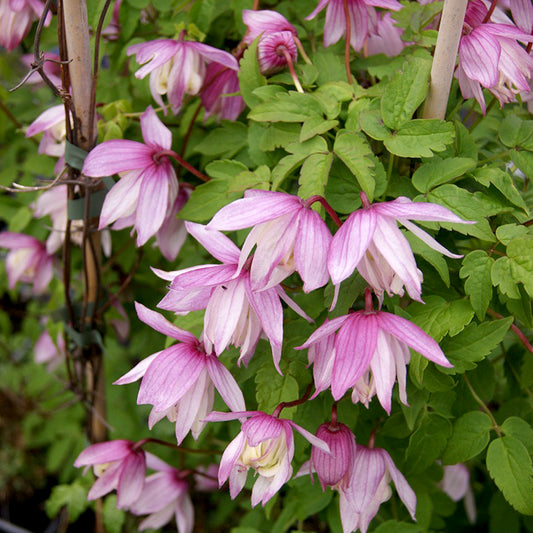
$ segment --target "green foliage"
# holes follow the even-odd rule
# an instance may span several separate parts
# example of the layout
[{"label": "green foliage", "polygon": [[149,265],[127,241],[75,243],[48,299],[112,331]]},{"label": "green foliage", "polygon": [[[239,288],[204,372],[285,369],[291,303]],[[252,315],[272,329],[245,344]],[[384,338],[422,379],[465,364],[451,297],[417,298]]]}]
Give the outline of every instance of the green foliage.
[{"label": "green foliage", "polygon": [[55,517],[63,507],[66,507],[70,520],[74,521],[89,507],[89,503],[87,499],[88,487],[77,480],[68,485],[58,485],[52,489],[52,493],[46,504],[46,511],[49,517]]}]

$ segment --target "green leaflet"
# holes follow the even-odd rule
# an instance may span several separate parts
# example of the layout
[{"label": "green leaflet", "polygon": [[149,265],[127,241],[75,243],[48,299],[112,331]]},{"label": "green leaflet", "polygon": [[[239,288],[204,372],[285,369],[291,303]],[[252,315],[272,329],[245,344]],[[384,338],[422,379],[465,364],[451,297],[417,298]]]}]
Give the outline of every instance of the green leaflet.
[{"label": "green leaflet", "polygon": [[514,114],[508,114],[500,125],[499,136],[504,145],[511,148],[521,147],[527,150],[533,150],[533,120],[523,120]]},{"label": "green leaflet", "polygon": [[449,360],[455,366],[451,369],[446,369],[445,373],[461,373],[466,370],[470,370],[476,367],[476,363],[480,361],[494,349],[503,339],[513,321],[513,317],[509,317],[504,319],[468,325],[462,332],[451,338],[444,339],[441,344],[441,348]]},{"label": "green leaflet", "polygon": [[238,75],[241,96],[248,107],[252,108],[261,103],[261,99],[257,96],[253,94],[254,89],[267,85],[266,78],[260,74],[257,58],[257,45],[259,40],[259,36],[250,45],[244,53],[243,57],[240,62],[240,69]]},{"label": "green leaflet", "polygon": [[527,449],[530,456],[533,454],[533,427],[524,420],[515,416],[507,418],[501,426],[501,429],[505,435],[514,437],[521,441],[522,443]]},{"label": "green leaflet", "polygon": [[[301,199],[306,199],[313,195],[319,195],[324,196],[326,187],[333,158],[333,153],[320,154],[312,154],[305,160],[300,172],[298,195]],[[314,204],[315,206],[320,204]]]},{"label": "green leaflet", "polygon": [[319,103],[310,94],[303,94],[294,91],[286,93],[279,93],[271,100],[260,103],[254,107],[248,116],[249,119],[260,122],[303,122],[311,117],[318,116],[322,116],[322,109]]},{"label": "green leaflet", "polygon": [[485,413],[478,411],[471,411],[461,416],[455,421],[452,435],[443,454],[442,463],[451,465],[467,461],[475,457],[483,451],[489,442],[490,432],[493,427],[490,417]]},{"label": "green leaflet", "polygon": [[63,506],[67,506],[70,521],[74,521],[89,507],[89,503],[87,499],[88,489],[79,479],[69,485],[57,485],[53,487],[51,495],[46,502],[46,513],[51,518],[55,517],[60,511]]},{"label": "green leaflet", "polygon": [[105,528],[108,533],[121,533],[126,517],[126,513],[117,507],[117,498],[116,494],[111,494],[105,498],[102,510],[102,516]]},{"label": "green leaflet", "polygon": [[491,300],[492,294],[492,290],[491,269],[495,260],[482,250],[474,250],[465,256],[460,273],[460,277],[466,280],[464,285],[466,294],[469,296],[472,307],[476,313],[477,317],[481,320],[485,317],[486,310]]},{"label": "green leaflet", "polygon": [[490,474],[496,484],[512,507],[522,514],[533,515],[533,468],[530,457],[525,446],[517,439],[511,436],[506,436],[495,440],[490,444],[487,454],[486,463]]},{"label": "green leaflet", "polygon": [[418,427],[415,432],[411,435],[406,453],[406,472],[416,473],[421,472],[428,468],[433,462],[439,458],[452,431],[451,423],[446,419],[434,413],[426,413],[422,418]]},{"label": "green leaflet", "polygon": [[392,134],[390,138],[384,139],[384,143],[387,149],[393,154],[403,157],[431,157],[433,153],[443,151],[447,146],[453,142],[455,134],[455,129],[452,123],[432,119],[428,120],[420,119],[416,119],[401,125],[396,133]]},{"label": "green leaflet", "polygon": [[476,167],[476,161],[468,158],[460,158],[441,159],[437,158],[421,165],[414,173],[412,177],[412,183],[417,190],[423,193],[427,192],[439,185],[455,180]]},{"label": "green leaflet", "polygon": [[381,110],[383,121],[390,129],[397,130],[408,122],[412,117],[416,110],[425,99],[428,89],[428,84],[431,67],[431,61],[427,59],[415,57],[411,57],[401,68],[395,72],[390,82],[386,87],[381,102]]}]

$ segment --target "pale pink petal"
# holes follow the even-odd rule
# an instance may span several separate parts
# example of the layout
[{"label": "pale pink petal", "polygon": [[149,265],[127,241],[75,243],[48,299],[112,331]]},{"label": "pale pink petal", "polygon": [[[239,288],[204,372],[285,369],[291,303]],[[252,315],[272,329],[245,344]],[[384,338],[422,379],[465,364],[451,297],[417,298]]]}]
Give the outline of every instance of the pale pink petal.
[{"label": "pale pink petal", "polygon": [[239,262],[240,250],[231,240],[220,232],[207,229],[207,226],[186,221],[185,225],[189,233],[214,257],[223,263],[230,264],[235,264]]},{"label": "pale pink petal", "polygon": [[314,435],[297,424],[291,421],[288,421],[290,425],[315,447],[319,449],[328,454],[332,453],[331,452],[330,448],[326,442],[319,438]]},{"label": "pale pink petal", "polygon": [[475,224],[475,221],[465,221],[446,208],[438,204],[422,202],[414,202],[405,197],[398,197],[396,200],[372,205],[372,210],[382,216],[391,217],[397,219],[411,219],[425,221],[436,221],[460,223],[471,224]]},{"label": "pale pink petal", "polygon": [[329,4],[331,0],[320,0],[316,8],[306,17],[305,16],[305,20],[311,20]]},{"label": "pale pink petal", "polygon": [[74,462],[74,466],[77,467],[88,465],[102,464],[120,460],[127,456],[131,451],[131,445],[133,444],[131,441],[119,439],[119,440],[97,443],[90,446],[81,452]]},{"label": "pale pink petal", "polygon": [[206,360],[207,369],[215,387],[228,407],[233,411],[245,411],[245,404],[243,394],[233,376],[229,371],[219,360],[214,357],[208,357]]},{"label": "pale pink petal", "polygon": [[396,378],[396,360],[391,346],[388,341],[388,335],[381,330],[377,330],[377,342],[375,352],[370,364],[370,366],[376,389],[376,393],[381,404],[385,410],[390,415],[391,410],[392,392]]},{"label": "pale pink petal", "polygon": [[225,264],[221,265],[203,265],[193,269],[188,269],[175,276],[170,287],[171,289],[179,291],[188,290],[195,288],[204,288],[217,286],[228,282],[234,278],[237,268],[236,264]]},{"label": "pale pink petal", "polygon": [[262,191],[271,193],[268,195],[262,195],[259,197],[250,197],[237,200],[222,208],[206,226],[210,229],[215,229],[225,231],[241,229],[253,226],[279,217],[301,207],[301,202],[297,197],[284,193],[269,191]]},{"label": "pale pink petal", "polygon": [[408,510],[413,520],[416,520],[415,516],[417,499],[416,500],[416,495],[400,471],[396,467],[390,456],[386,450],[380,450],[388,472],[392,479],[400,498]]},{"label": "pale pink petal", "polygon": [[188,344],[194,345],[198,343],[198,341],[194,335],[187,331],[177,327],[160,314],[149,309],[139,302],[135,302],[135,308],[139,319],[155,330],[162,334]]},{"label": "pale pink petal", "polygon": [[484,31],[478,27],[469,34],[462,37],[459,48],[459,60],[466,75],[470,78],[479,82],[483,87],[492,87],[498,83],[498,63],[500,56],[500,45],[497,39]]},{"label": "pale pink petal", "polygon": [[349,315],[343,315],[343,316],[334,318],[326,321],[318,328],[314,332],[305,343],[294,349],[303,349],[307,348],[313,344],[318,342],[329,336],[334,334],[344,323],[347,319],[352,317]]},{"label": "pale pink petal", "polygon": [[147,357],[140,362],[129,371],[113,383],[115,385],[119,385],[128,384],[138,380],[139,379],[144,376],[148,368],[153,361],[161,352],[157,352]]},{"label": "pale pink petal", "polygon": [[375,316],[356,313],[350,316],[348,321],[344,323],[337,335],[335,346],[335,360],[333,368],[331,389],[334,400],[339,400],[349,388],[353,387],[356,382],[366,372],[375,353],[377,340],[378,323]]},{"label": "pale pink petal", "polygon": [[127,508],[135,502],[141,493],[144,483],[146,466],[144,453],[131,453],[124,461],[123,467],[119,479],[117,490],[117,508]]},{"label": "pale pink petal", "polygon": [[399,316],[384,312],[379,312],[375,314],[379,323],[379,327],[397,338],[421,354],[428,359],[442,366],[449,368],[452,366],[446,358],[440,347],[436,341],[428,335],[420,328],[408,320]]},{"label": "pale pink petal", "polygon": [[310,317],[305,312],[298,304],[287,295],[281,286],[276,286],[274,289],[278,295],[281,300],[286,303],[288,307],[298,314],[300,316],[309,322],[312,323],[315,321]]},{"label": "pale pink petal", "polygon": [[245,421],[242,425],[242,431],[246,436],[249,446],[256,446],[265,441],[278,438],[284,430],[284,423],[289,421],[282,420],[267,414],[260,412],[259,413]]},{"label": "pale pink petal", "polygon": [[189,48],[193,49],[202,56],[209,62],[215,62],[233,70],[239,70],[238,62],[234,56],[227,52],[199,42],[192,42],[190,41],[185,43]]},{"label": "pale pink petal", "polygon": [[137,63],[141,65],[148,63],[138,70],[135,74],[137,78],[141,79],[151,72],[171,59],[183,45],[184,43],[170,39],[161,39],[143,43],[138,43],[131,46],[127,49],[127,56],[135,55]]},{"label": "pale pink petal", "polygon": [[372,240],[376,227],[376,216],[373,209],[361,209],[351,214],[334,236],[330,245],[328,261],[328,269],[333,283],[337,285],[352,274]]},{"label": "pale pink petal", "polygon": [[179,533],[192,533],[194,525],[194,508],[190,498],[188,494],[184,494],[180,500],[175,511],[177,528]]},{"label": "pale pink petal", "polygon": [[97,478],[90,490],[87,497],[88,501],[100,498],[106,494],[117,488],[121,472],[123,467],[122,462],[116,462],[110,465],[101,476]]},{"label": "pale pink petal", "polygon": [[158,117],[153,108],[150,105],[141,116],[140,121],[143,138],[146,144],[156,150],[170,150],[172,143],[172,135],[170,131],[162,122]]},{"label": "pale pink petal", "polygon": [[417,226],[409,221],[404,219],[397,219],[407,229],[425,243],[433,249],[448,257],[458,259],[464,256],[459,254],[454,254],[446,249],[446,248],[436,241],[433,237]]},{"label": "pale pink petal", "polygon": [[120,139],[113,139],[100,144],[91,150],[85,160],[82,172],[87,176],[96,177],[102,177],[127,171],[144,168],[154,164],[152,157],[153,153],[153,149],[140,142]]},{"label": "pale pink petal", "polygon": [[[340,38],[346,34],[346,19],[343,2],[340,2],[336,0],[332,0],[329,4],[326,13],[324,28],[324,46],[328,47],[338,42]],[[313,13],[317,12],[319,5]]]}]

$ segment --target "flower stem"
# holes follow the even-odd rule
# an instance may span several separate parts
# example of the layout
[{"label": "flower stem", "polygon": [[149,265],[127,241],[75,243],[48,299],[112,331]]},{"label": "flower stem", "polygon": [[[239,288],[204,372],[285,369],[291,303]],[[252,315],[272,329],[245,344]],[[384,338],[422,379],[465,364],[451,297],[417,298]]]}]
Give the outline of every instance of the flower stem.
[{"label": "flower stem", "polygon": [[294,40],[301,55],[305,63],[309,64],[313,64],[305,51],[305,50],[299,38],[295,37]]},{"label": "flower stem", "polygon": [[431,77],[429,93],[424,107],[423,114],[423,119],[438,119],[443,120],[445,116],[456,60],[467,4],[467,0],[445,0],[441,19],[431,72]]},{"label": "flower stem", "polygon": [[332,219],[339,228],[342,224],[338,216],[331,206],[323,196],[319,195],[313,195],[304,201],[304,206],[309,208],[312,204],[316,202],[320,202]]},{"label": "flower stem", "polygon": [[350,67],[350,52],[351,30],[351,24],[350,13],[348,4],[348,0],[343,0],[344,7],[344,11],[346,23],[345,46],[345,65],[347,80],[350,85],[353,85],[353,78]]},{"label": "flower stem", "polygon": [[309,384],[302,398],[293,401],[287,402],[281,402],[275,409],[272,414],[272,416],[278,418],[282,410],[285,408],[295,407],[304,403],[308,400],[311,395],[313,384]]},{"label": "flower stem", "polygon": [[294,64],[291,55],[285,47],[280,47],[280,50],[287,61],[287,65],[295,86],[298,92],[305,93],[300,83],[294,67]]},{"label": "flower stem", "polygon": [[[514,324],[511,324],[511,328],[513,332],[519,339],[524,346],[529,352],[533,354],[533,347],[529,341],[524,333]],[[492,309],[488,307],[487,314],[495,318],[502,319],[505,317]]]},{"label": "flower stem", "polygon": [[195,168],[186,161],[184,160],[182,156],[173,151],[169,150],[167,154],[166,150],[164,155],[172,156],[177,162],[177,163],[183,167],[191,173],[200,179],[205,182],[210,181],[210,178]]},{"label": "flower stem", "polygon": [[492,0],[491,6],[490,7],[483,21],[483,24],[489,22],[492,15],[497,5],[498,1],[499,0]]},{"label": "flower stem", "polygon": [[496,421],[492,413],[475,391],[472,386],[466,374],[463,374],[463,377],[472,395],[475,400],[480,406],[484,412],[488,415],[491,420],[493,425],[493,429],[494,429],[500,438],[502,435],[501,430]]}]

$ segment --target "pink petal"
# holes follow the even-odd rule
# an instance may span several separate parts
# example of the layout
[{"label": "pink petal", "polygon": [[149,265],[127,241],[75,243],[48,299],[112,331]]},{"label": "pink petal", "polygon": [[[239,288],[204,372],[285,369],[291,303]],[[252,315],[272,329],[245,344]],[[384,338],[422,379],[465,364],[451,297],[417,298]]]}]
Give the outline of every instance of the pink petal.
[{"label": "pink petal", "polygon": [[122,471],[120,475],[117,490],[117,508],[126,508],[133,504],[140,495],[144,484],[146,466],[144,453],[132,453],[125,459]]},{"label": "pink petal", "polygon": [[[334,0],[329,3],[326,13],[324,28],[324,46],[328,47],[338,42],[341,37],[345,35],[346,31],[346,18],[343,3],[335,0]],[[313,13],[318,12],[319,5]]]},{"label": "pink petal", "polygon": [[339,400],[349,388],[354,386],[357,381],[367,370],[376,350],[378,325],[375,315],[366,315],[355,312],[343,325],[337,335],[335,346],[335,360],[333,368],[331,389],[334,400]]},{"label": "pink petal", "polygon": [[140,119],[142,133],[145,143],[156,150],[170,150],[172,143],[172,135],[170,131],[162,122],[158,117],[153,108],[150,105],[141,116]]},{"label": "pink petal", "polygon": [[416,520],[415,516],[417,499],[416,500],[416,495],[400,471],[396,467],[390,456],[386,450],[380,450],[388,472],[402,501],[408,510],[413,520]]},{"label": "pink petal", "polygon": [[148,62],[151,62],[139,69],[135,74],[137,78],[141,79],[151,72],[171,59],[183,46],[182,42],[169,39],[161,39],[143,43],[138,43],[131,46],[127,49],[127,56],[136,55],[136,60],[138,64],[142,65]]},{"label": "pink petal", "polygon": [[128,372],[121,377],[112,384],[119,385],[128,384],[138,380],[143,377],[147,370],[150,365],[158,355],[162,353],[161,351],[153,354],[147,357],[141,361]]},{"label": "pink petal", "polygon": [[234,278],[237,267],[234,264],[224,265],[203,265],[193,270],[192,269],[177,275],[174,279],[171,285],[171,289],[179,291],[188,290],[192,288],[202,288],[218,286],[227,282]]},{"label": "pink petal", "polygon": [[82,172],[87,176],[94,177],[101,177],[132,170],[145,168],[154,164],[152,157],[153,153],[153,149],[140,142],[120,139],[113,139],[100,144],[91,150],[85,160]]},{"label": "pink petal", "polygon": [[475,224],[475,221],[465,221],[446,208],[438,204],[422,202],[414,202],[405,197],[398,197],[396,200],[372,205],[372,209],[381,216],[391,217],[397,219],[410,219],[426,221],[436,221],[460,223],[471,224]]},{"label": "pink petal", "polygon": [[246,410],[243,394],[232,374],[229,371],[219,360],[212,356],[206,358],[207,370],[213,382],[215,387],[228,407],[233,411],[244,411]]},{"label": "pink petal", "polygon": [[268,195],[263,195],[259,197],[250,197],[237,200],[222,208],[207,225],[208,228],[224,231],[242,229],[277,218],[301,207],[301,202],[298,198],[286,193],[267,191],[262,191],[271,193]]},{"label": "pink petal", "polygon": [[453,366],[449,363],[437,342],[423,331],[423,330],[408,320],[393,314],[384,312],[376,313],[380,328],[393,335],[428,359],[442,366],[449,368]]},{"label": "pink petal", "polygon": [[81,452],[74,462],[74,466],[77,467],[88,465],[106,464],[106,463],[120,460],[127,456],[131,451],[132,442],[127,440],[114,440],[112,441],[97,443],[90,446]]},{"label": "pink petal", "polygon": [[242,431],[229,443],[223,454],[220,462],[220,466],[218,474],[219,486],[222,486],[229,476],[233,468],[235,463],[240,455],[247,439]]},{"label": "pink petal", "polygon": [[117,486],[123,466],[121,462],[116,462],[110,465],[101,476],[97,478],[90,490],[87,497],[89,501],[97,499],[114,490]]},{"label": "pink petal", "polygon": [[376,389],[376,393],[381,404],[387,413],[390,415],[391,408],[392,392],[396,378],[396,359],[393,352],[392,347],[388,341],[388,335],[381,330],[377,330],[377,342],[374,356],[370,362],[370,366],[375,384]]},{"label": "pink petal", "polygon": [[167,336],[188,344],[195,345],[199,342],[194,335],[187,331],[177,327],[160,314],[149,309],[139,302],[135,302],[135,308],[139,319],[157,331]]},{"label": "pink petal", "polygon": [[376,227],[376,216],[373,209],[361,209],[351,214],[334,236],[330,244],[328,263],[328,269],[333,283],[337,285],[352,274],[372,240]]},{"label": "pink petal", "polygon": [[334,334],[351,315],[343,315],[343,316],[334,318],[330,320],[325,321],[323,325],[318,328],[314,332],[305,343],[294,349],[304,349],[324,339],[324,338]]},{"label": "pink petal", "polygon": [[264,441],[278,438],[284,430],[284,423],[289,421],[285,421],[264,413],[260,412],[246,421],[242,425],[242,432],[246,435],[249,446],[257,446]]},{"label": "pink petal", "polygon": [[187,221],[185,223],[188,232],[214,257],[223,263],[230,264],[237,264],[239,260],[240,251],[236,245],[227,237],[220,232],[207,229],[207,226]]},{"label": "pink petal", "polygon": [[290,425],[315,447],[328,454],[332,453],[331,452],[330,448],[326,442],[319,438],[314,435],[297,424],[291,421],[288,421]]},{"label": "pink petal", "polygon": [[498,64],[500,56],[500,46],[496,38],[484,31],[478,27],[469,34],[462,37],[459,48],[459,60],[466,75],[470,78],[477,81],[486,88],[495,86],[498,82]]},{"label": "pink petal", "polygon": [[2,231],[0,234],[0,247],[10,249],[33,248],[39,248],[41,245],[40,241],[33,237],[25,234],[6,231]]},{"label": "pink petal", "polygon": [[454,254],[449,251],[443,246],[434,239],[433,237],[417,226],[409,221],[404,219],[399,219],[398,221],[421,240],[433,249],[448,257],[458,259],[464,256],[459,254]]},{"label": "pink petal", "polygon": [[184,44],[190,48],[193,49],[208,61],[215,62],[233,70],[239,70],[238,62],[234,56],[227,52],[199,42],[186,41]]}]

